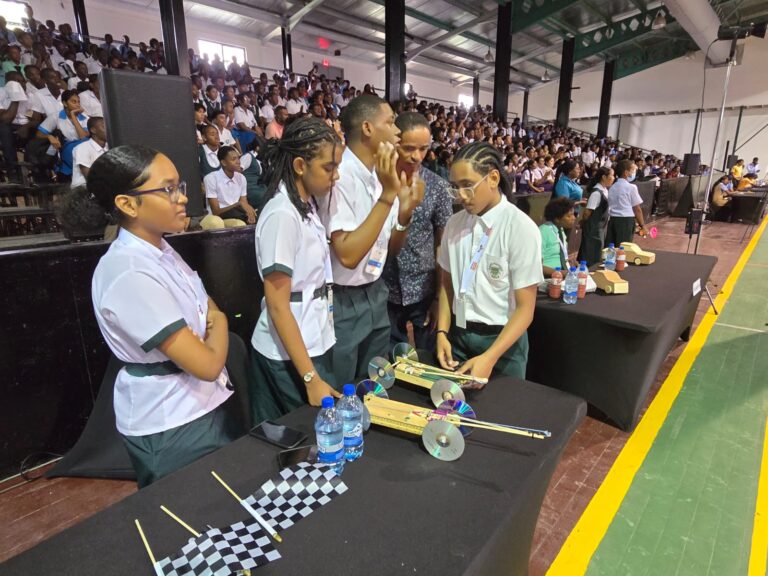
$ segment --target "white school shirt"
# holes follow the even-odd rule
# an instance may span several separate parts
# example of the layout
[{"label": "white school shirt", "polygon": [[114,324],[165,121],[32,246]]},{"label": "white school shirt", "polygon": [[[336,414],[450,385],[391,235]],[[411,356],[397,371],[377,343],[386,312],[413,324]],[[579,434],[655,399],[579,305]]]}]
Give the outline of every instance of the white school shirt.
[{"label": "white school shirt", "polygon": [[81,105],[86,115],[90,117],[103,117],[103,111],[101,103],[94,93],[90,89],[79,94]]},{"label": "white school shirt", "polygon": [[[43,122],[39,125],[38,130],[44,134],[48,135],[58,128],[67,142],[78,140],[80,138],[74,125],[68,116],[65,110],[62,109],[58,114],[47,116]],[[87,128],[88,116],[82,113],[77,115],[77,121],[82,128],[87,132]]]},{"label": "white school shirt", "polygon": [[220,168],[220,162],[218,158],[218,151],[211,150],[207,145],[208,144],[203,144],[203,150],[206,156],[209,165],[213,168]]},{"label": "white school shirt", "polygon": [[254,115],[252,111],[246,110],[239,106],[234,109],[234,123],[236,127],[238,123],[242,123],[249,128],[253,128],[257,123]]},{"label": "white school shirt", "polygon": [[247,195],[247,182],[245,177],[239,172],[234,172],[233,177],[230,179],[222,169],[207,174],[204,179],[206,198],[218,199],[220,209],[224,209],[239,203],[240,198]]},{"label": "white school shirt", "polygon": [[600,184],[596,184],[595,189],[589,196],[586,208],[593,211],[597,209],[600,205],[601,201],[601,195],[608,201],[608,190],[604,189],[606,188]]},{"label": "white school shirt", "polygon": [[[375,170],[369,171],[348,146],[344,152],[338,169],[339,179],[335,184],[331,194],[318,200],[320,217],[329,237],[336,231],[353,232],[365,221],[383,192],[383,188],[377,177]],[[377,245],[387,248],[398,214],[400,202],[396,199],[373,247],[353,270],[344,267],[333,252],[331,256],[333,277],[336,284],[347,286],[358,286],[372,283],[380,277],[386,260],[372,273],[366,271],[370,257]]]},{"label": "white school shirt", "polygon": [[72,176],[71,187],[74,188],[78,186],[86,184],[86,179],[79,166],[84,166],[89,169],[98,157],[108,150],[108,143],[103,148],[97,143],[93,139],[89,139],[76,146],[73,150],[72,171]]},{"label": "white school shirt", "polygon": [[263,119],[268,123],[275,119],[274,107],[270,103],[266,103],[260,110],[260,114]]},{"label": "white school shirt", "polygon": [[639,193],[637,186],[629,182],[623,178],[618,178],[608,191],[609,213],[610,217],[635,217],[633,207],[644,203]]},{"label": "white school shirt", "polygon": [[222,129],[224,130],[219,130],[220,142],[220,146],[232,146],[235,144],[235,140],[230,130],[226,128]]},{"label": "white school shirt", "polygon": [[64,109],[59,96],[54,98],[47,86],[29,95],[28,98],[28,110],[31,112],[37,112],[45,116],[55,116]]},{"label": "white school shirt", "polygon": [[476,322],[492,326],[504,326],[516,308],[515,290],[544,282],[541,261],[541,235],[535,223],[502,195],[501,201],[482,216],[472,215],[463,210],[453,215],[446,226],[438,255],[438,265],[450,273],[454,294],[452,309],[456,313],[460,292],[462,277],[487,230],[492,229],[473,280],[465,296],[465,317],[467,322]]},{"label": "white school shirt", "polygon": [[82,82],[88,82],[88,77],[84,80],[80,79],[80,77],[75,75],[75,76],[70,77],[67,81],[67,88],[70,90],[76,90],[79,83]]},{"label": "white school shirt", "polygon": [[[103,337],[116,357],[123,362],[134,364],[148,364],[168,362],[169,358],[156,348],[170,336],[187,325],[200,336],[205,335],[208,306],[208,295],[199,277],[165,240],[159,249],[121,228],[118,236],[97,266],[92,281],[92,297],[96,318]],[[114,401],[117,429],[126,436],[142,436],[168,430],[190,422],[212,411],[233,393],[225,388],[226,369],[217,382],[206,382],[184,372],[158,376],[133,376],[125,366],[119,371],[115,382]]]},{"label": "white school shirt", "polygon": [[[330,250],[323,225],[313,208],[307,219],[303,219],[288,197],[285,187],[281,184],[279,191],[264,207],[260,215],[255,232],[256,261],[262,280],[272,272],[277,271],[287,274],[291,277],[291,293],[302,293],[301,302],[291,301],[290,308],[299,328],[310,358],[321,356],[333,346],[336,342],[328,298],[314,298],[314,291],[333,282],[331,271]],[[254,330],[251,343],[254,349],[269,359],[286,361],[290,359],[269,314],[265,299],[262,297],[261,308],[262,312]]]},{"label": "white school shirt", "polygon": [[304,102],[300,99],[296,100],[288,100],[286,106],[287,112],[291,115],[299,114],[305,112],[306,107]]}]

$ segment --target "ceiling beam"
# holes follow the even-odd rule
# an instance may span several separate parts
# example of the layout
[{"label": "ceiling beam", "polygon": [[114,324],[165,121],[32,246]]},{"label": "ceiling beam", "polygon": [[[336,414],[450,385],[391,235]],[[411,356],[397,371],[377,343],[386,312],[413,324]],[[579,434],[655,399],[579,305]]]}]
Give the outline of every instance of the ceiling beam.
[{"label": "ceiling beam", "polygon": [[610,17],[608,16],[594,4],[593,4],[591,0],[580,0],[582,5],[587,8],[587,10],[604,22],[605,24],[610,26],[612,22]]},{"label": "ceiling beam", "polygon": [[281,30],[284,26],[290,34],[304,16],[305,16],[321,5],[326,0],[311,0],[293,14],[286,18],[281,26],[275,28],[264,37],[264,41],[269,41],[273,38],[281,34]]},{"label": "ceiling beam", "polygon": [[[652,12],[645,12],[623,19],[576,37],[575,58],[578,61],[628,42],[635,42],[643,36],[656,32],[652,27],[653,17],[660,11],[666,16],[668,25],[676,21],[665,8],[662,6]],[[636,25],[633,30],[632,26],[633,21]]]},{"label": "ceiling beam", "polygon": [[447,41],[469,30],[482,23],[495,19],[497,15],[496,11],[492,11],[481,15],[454,29],[439,36],[407,54],[406,63],[425,51],[434,48]]}]

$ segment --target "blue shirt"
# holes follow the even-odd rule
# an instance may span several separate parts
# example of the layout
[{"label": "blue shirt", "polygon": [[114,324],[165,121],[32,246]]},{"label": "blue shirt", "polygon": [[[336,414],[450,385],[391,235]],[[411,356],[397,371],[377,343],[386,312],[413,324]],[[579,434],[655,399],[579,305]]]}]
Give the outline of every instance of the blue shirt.
[{"label": "blue shirt", "polygon": [[405,306],[433,297],[436,292],[435,271],[436,267],[435,254],[435,237],[437,229],[444,229],[453,212],[453,204],[448,192],[448,182],[422,165],[419,175],[425,184],[424,200],[414,212],[405,244],[396,258],[388,258],[385,267],[383,275],[389,290],[389,302]]},{"label": "blue shirt", "polygon": [[565,175],[562,174],[555,187],[554,192],[555,197],[565,197],[575,202],[582,200],[583,191],[580,185]]}]

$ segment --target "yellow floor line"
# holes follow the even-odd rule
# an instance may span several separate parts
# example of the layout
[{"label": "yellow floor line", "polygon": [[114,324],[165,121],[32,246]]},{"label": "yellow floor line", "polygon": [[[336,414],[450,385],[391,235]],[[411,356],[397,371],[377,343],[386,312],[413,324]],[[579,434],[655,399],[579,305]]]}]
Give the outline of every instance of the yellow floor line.
[{"label": "yellow floor line", "polygon": [[[620,453],[606,477],[587,507],[547,572],[547,576],[575,576],[584,574],[593,555],[611,523],[668,414],[695,360],[702,348],[717,318],[710,307],[640,422]],[[721,311],[731,294],[736,283],[768,223],[767,217],[757,230],[729,275],[715,301],[715,306]]]},{"label": "yellow floor line", "polygon": [[766,425],[757,495],[748,569],[748,576],[765,576],[768,551],[768,420]]}]

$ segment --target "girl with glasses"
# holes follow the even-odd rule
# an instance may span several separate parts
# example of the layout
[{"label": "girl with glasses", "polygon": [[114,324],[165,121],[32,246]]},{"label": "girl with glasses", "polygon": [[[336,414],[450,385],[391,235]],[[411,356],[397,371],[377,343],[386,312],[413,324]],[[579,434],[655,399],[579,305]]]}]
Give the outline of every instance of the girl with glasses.
[{"label": "girl with glasses", "polygon": [[141,488],[235,439],[239,432],[233,419],[227,417],[224,405],[233,393],[225,367],[228,348],[227,318],[209,297],[199,277],[164,239],[162,235],[184,231],[186,220],[186,186],[168,157],[148,147],[129,145],[111,149],[94,162],[88,174],[86,187],[75,188],[65,205],[91,219],[94,227],[103,226],[108,216],[120,225],[119,234],[97,266],[92,281],[92,298],[98,326],[111,351],[124,365],[114,381],[114,405],[117,425],[135,469]]},{"label": "girl with glasses", "polygon": [[524,379],[528,353],[527,329],[533,319],[537,285],[543,281],[540,234],[534,222],[511,202],[512,190],[499,152],[488,143],[476,142],[463,147],[457,154],[452,165],[450,194],[463,204],[464,209],[451,217],[444,232],[438,257],[440,269],[439,312],[437,336],[437,358],[442,367],[480,378],[488,378],[493,372]]}]

